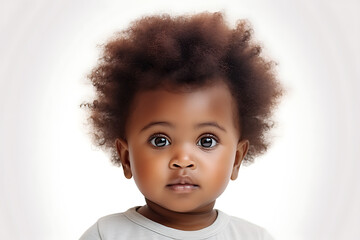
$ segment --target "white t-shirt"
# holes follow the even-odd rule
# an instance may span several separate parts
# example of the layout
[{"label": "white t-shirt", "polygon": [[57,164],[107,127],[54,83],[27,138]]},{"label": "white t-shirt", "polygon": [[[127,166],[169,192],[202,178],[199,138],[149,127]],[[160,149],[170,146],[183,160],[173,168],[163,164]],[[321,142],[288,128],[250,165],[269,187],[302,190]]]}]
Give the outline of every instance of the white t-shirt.
[{"label": "white t-shirt", "polygon": [[155,222],[143,216],[135,210],[138,207],[134,207],[123,213],[112,214],[101,218],[82,235],[80,240],[142,240],[155,239],[159,240],[172,239],[198,240],[203,239],[211,240],[215,239],[226,240],[232,240],[236,239],[245,240],[272,240],[273,238],[262,228],[246,221],[235,217],[229,216],[221,211],[217,210],[218,214],[216,219],[213,224],[200,230],[192,231],[186,231],[170,228]]}]

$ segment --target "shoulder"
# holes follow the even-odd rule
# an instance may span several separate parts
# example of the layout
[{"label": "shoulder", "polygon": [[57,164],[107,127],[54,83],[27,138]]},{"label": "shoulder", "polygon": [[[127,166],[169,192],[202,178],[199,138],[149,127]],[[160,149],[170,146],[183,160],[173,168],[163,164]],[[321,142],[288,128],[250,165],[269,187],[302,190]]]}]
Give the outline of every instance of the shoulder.
[{"label": "shoulder", "polygon": [[273,240],[273,239],[269,233],[263,228],[257,225],[243,219],[237,217],[231,216],[229,216],[229,221],[226,228],[226,232],[233,235],[231,236],[233,237],[237,237],[233,239],[256,240]]},{"label": "shoulder", "polygon": [[125,235],[135,226],[132,226],[132,222],[127,218],[126,213],[118,213],[109,215],[102,217],[94,224],[81,236],[80,240],[90,240],[113,239],[118,239],[115,237],[120,235],[118,234]]}]

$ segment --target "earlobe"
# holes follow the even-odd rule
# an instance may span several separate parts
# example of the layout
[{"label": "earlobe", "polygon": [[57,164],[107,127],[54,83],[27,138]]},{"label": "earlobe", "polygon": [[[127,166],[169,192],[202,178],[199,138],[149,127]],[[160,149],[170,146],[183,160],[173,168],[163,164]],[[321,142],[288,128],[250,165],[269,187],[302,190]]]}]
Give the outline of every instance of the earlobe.
[{"label": "earlobe", "polygon": [[243,140],[239,142],[237,146],[237,150],[236,152],[235,159],[231,176],[231,180],[236,180],[238,176],[238,174],[241,164],[242,161],[245,157],[247,153],[249,146],[249,141],[247,140]]},{"label": "earlobe", "polygon": [[130,162],[129,155],[128,146],[127,142],[123,139],[119,139],[119,138],[115,140],[116,149],[120,159],[122,168],[123,168],[124,176],[129,179],[133,178],[132,177],[131,167]]}]

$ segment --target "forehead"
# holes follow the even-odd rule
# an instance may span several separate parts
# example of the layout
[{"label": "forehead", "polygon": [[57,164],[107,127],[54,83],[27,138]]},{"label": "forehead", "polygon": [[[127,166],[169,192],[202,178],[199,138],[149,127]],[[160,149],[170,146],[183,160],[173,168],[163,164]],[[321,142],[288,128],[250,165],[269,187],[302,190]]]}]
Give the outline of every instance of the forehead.
[{"label": "forehead", "polygon": [[221,82],[218,82],[205,87],[197,88],[192,90],[186,89],[185,91],[174,89],[174,91],[160,88],[160,89],[141,91],[135,96],[130,113],[127,128],[140,128],[150,122],[165,121],[170,122],[178,126],[182,126],[198,124],[202,122],[216,122],[223,125],[230,125],[237,129],[237,115],[236,104],[226,84]]}]

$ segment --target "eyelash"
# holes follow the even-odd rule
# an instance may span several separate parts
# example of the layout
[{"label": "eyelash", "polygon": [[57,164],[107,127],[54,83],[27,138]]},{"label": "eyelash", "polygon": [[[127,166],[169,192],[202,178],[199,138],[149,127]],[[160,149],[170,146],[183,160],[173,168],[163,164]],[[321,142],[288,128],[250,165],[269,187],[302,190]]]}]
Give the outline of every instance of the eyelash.
[{"label": "eyelash", "polygon": [[[171,144],[171,142],[165,134],[159,133],[157,133],[153,135],[149,138],[148,142],[155,148],[159,148],[164,147]],[[164,146],[156,146],[156,143],[154,141],[158,138],[163,138],[165,139],[167,143],[166,142]]]},{"label": "eyelash", "polygon": [[[202,148],[202,149],[209,150],[215,147],[219,144],[219,140],[215,135],[211,134],[204,134],[197,140],[196,145]],[[161,148],[167,146],[171,144],[171,142],[167,136],[165,134],[161,133],[156,133],[149,138],[148,142],[155,148]],[[201,144],[201,140],[205,138],[208,138],[212,140],[211,146],[207,147],[202,146]],[[164,142],[165,141],[164,145],[160,146],[157,146],[157,143],[154,141],[158,139],[159,138],[163,138]],[[215,144],[214,142],[215,140]]]},{"label": "eyelash", "polygon": [[[217,146],[219,144],[219,140],[218,139],[215,135],[211,134],[203,134],[198,140],[196,144],[197,145],[201,147],[201,148],[206,150],[210,150]],[[200,145],[200,141],[205,138],[206,138],[212,139],[212,141],[215,141],[215,145],[214,146],[206,147]]]}]

